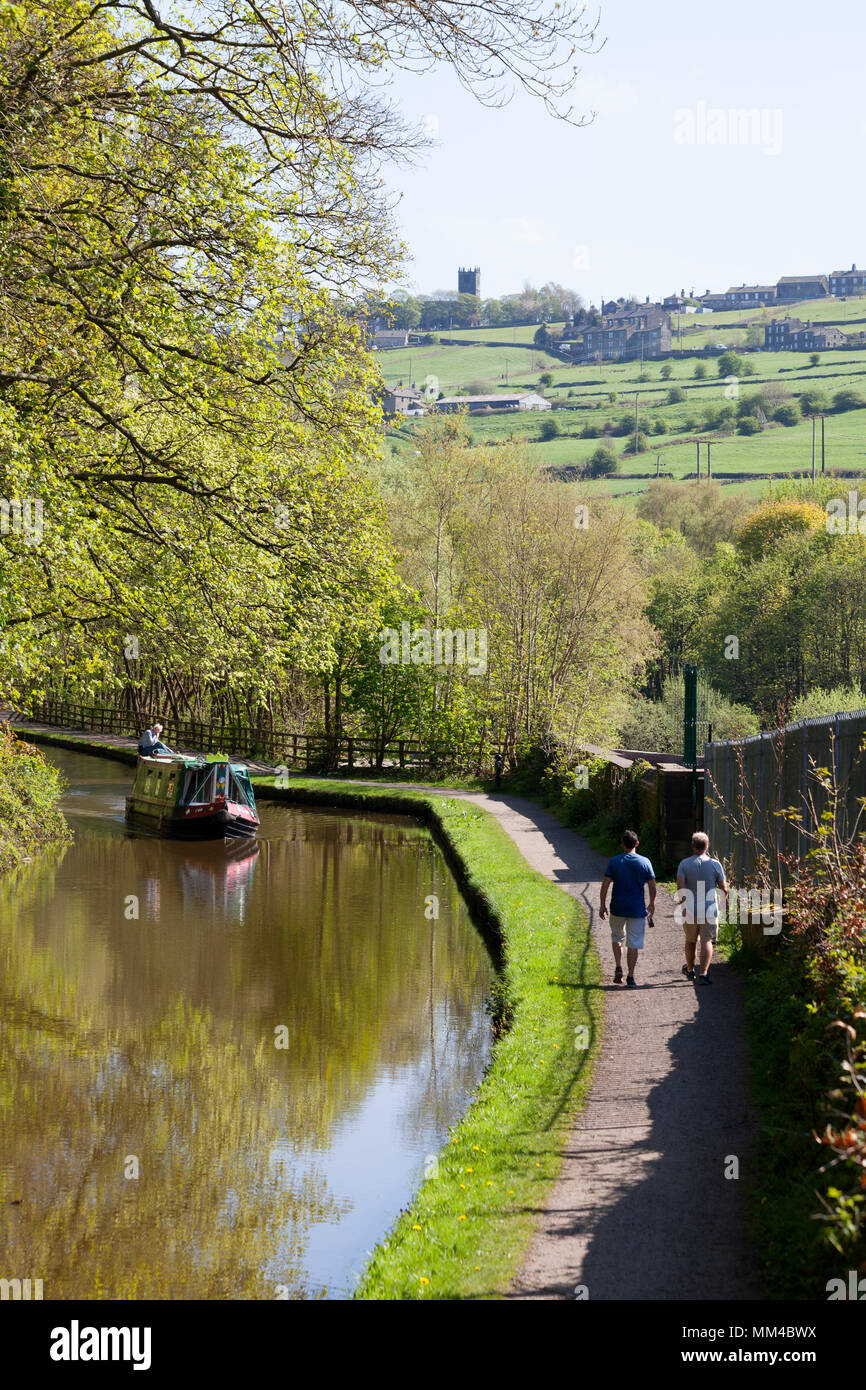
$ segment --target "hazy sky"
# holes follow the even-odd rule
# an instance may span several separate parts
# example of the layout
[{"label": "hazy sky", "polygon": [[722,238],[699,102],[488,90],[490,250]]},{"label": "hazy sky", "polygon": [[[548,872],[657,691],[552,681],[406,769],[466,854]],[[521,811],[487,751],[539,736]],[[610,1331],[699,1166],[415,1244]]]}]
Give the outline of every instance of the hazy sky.
[{"label": "hazy sky", "polygon": [[[438,144],[415,170],[394,172],[389,181],[403,193],[396,218],[413,255],[406,282],[417,290],[456,289],[457,266],[481,265],[483,297],[517,291],[525,282],[559,281],[591,299],[632,293],[655,298],[678,290],[720,290],[739,283],[774,283],[781,274],[822,273],[866,261],[864,56],[866,52],[866,4],[858,0],[731,0],[714,6],[703,0],[601,0],[599,33],[607,39],[600,53],[585,58],[574,101],[576,111],[598,112],[590,125],[578,130],[550,117],[541,103],[519,94],[505,109],[484,109],[447,73],[399,79],[395,90],[407,115],[438,125]],[[761,121],[742,130],[730,111],[758,109]]]}]

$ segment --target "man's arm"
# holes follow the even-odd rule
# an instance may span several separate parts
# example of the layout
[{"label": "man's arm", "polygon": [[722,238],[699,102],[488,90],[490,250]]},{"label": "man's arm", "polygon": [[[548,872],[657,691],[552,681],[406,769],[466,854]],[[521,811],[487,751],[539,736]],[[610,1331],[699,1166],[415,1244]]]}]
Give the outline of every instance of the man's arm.
[{"label": "man's arm", "polygon": [[654,877],[648,880],[649,901],[649,905],[648,909],[650,918],[653,916],[657,893],[657,884]]},{"label": "man's arm", "polygon": [[601,882],[599,913],[601,919],[604,920],[607,916],[607,897],[609,889],[612,883],[612,879],[606,875]]}]

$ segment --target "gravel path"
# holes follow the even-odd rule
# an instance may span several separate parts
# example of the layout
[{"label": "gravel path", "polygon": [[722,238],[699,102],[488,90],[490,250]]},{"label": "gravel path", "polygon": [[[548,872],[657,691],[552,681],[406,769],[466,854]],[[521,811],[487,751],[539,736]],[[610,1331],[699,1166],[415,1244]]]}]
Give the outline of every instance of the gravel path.
[{"label": "gravel path", "polygon": [[[712,966],[713,986],[699,988],[682,977],[682,930],[674,923],[672,898],[660,890],[655,921],[637,965],[637,991],[612,984],[613,963],[608,924],[597,919],[598,888],[607,861],[547,812],[523,798],[417,785],[417,789],[465,798],[495,815],[531,865],[584,904],[605,970],[605,1029],[591,1093],[565,1148],[561,1173],[542,1211],[528,1255],[507,1297],[517,1299],[670,1300],[741,1300],[760,1296],[759,1275],[745,1238],[744,1192],[755,1125],[746,1090],[748,1061],[739,981],[724,962]],[[129,746],[130,740],[100,737],[98,741]],[[411,784],[374,782],[369,785],[411,788]]]}]

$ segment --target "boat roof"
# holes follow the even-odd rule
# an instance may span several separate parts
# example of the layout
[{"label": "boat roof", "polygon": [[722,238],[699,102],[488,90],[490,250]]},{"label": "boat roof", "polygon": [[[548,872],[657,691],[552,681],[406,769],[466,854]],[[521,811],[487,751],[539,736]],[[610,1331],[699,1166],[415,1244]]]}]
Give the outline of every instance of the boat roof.
[{"label": "boat roof", "polygon": [[206,758],[202,756],[169,755],[164,754],[160,755],[139,755],[139,762],[161,766],[173,764],[187,768],[205,768],[228,765],[233,771],[248,771],[245,764],[232,761],[228,758]]}]

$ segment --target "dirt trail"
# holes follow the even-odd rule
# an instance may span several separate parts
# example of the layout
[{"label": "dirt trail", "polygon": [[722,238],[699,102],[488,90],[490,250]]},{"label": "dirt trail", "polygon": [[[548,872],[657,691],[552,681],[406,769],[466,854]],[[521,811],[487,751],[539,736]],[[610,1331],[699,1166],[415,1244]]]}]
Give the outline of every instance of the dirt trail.
[{"label": "dirt trail", "polygon": [[[605,973],[605,1030],[591,1093],[564,1150],[562,1171],[542,1211],[532,1245],[507,1297],[516,1299],[667,1300],[741,1300],[760,1296],[759,1275],[745,1237],[744,1193],[756,1125],[747,1090],[748,1059],[739,982],[727,964],[714,964],[711,987],[696,987],[682,976],[682,930],[674,923],[672,897],[660,891],[653,931],[648,929],[636,972],[638,990],[613,985],[609,925],[598,918],[598,887],[607,861],[549,813],[523,798],[418,785],[417,789],[465,798],[494,814],[530,864],[581,902],[588,914]],[[131,740],[99,736],[99,742],[130,746]],[[411,788],[411,784],[374,782],[369,785]],[[734,1167],[737,1161],[740,1178],[725,1177]]]}]

